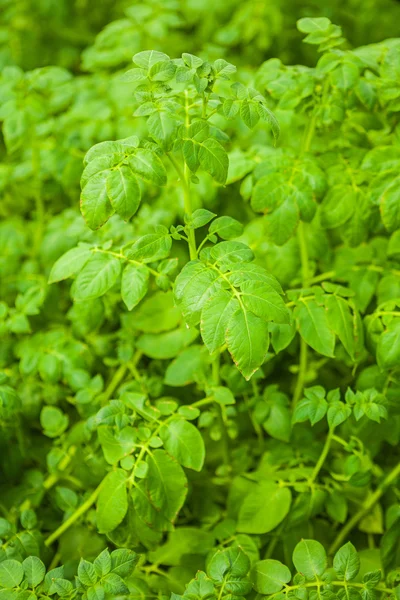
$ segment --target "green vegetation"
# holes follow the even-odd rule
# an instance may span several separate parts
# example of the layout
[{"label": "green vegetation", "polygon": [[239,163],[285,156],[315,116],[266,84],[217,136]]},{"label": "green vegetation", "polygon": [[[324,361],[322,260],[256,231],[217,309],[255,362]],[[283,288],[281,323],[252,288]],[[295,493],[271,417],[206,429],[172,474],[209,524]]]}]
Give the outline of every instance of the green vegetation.
[{"label": "green vegetation", "polygon": [[400,596],[400,164],[400,39],[393,38],[400,6],[385,0],[369,4],[328,2],[321,17],[321,7],[288,2],[203,3],[148,0],[140,4],[103,2],[95,11],[85,2],[3,2],[0,33],[0,119],[2,126],[0,152],[0,600],[84,599],[251,600],[265,596],[279,600],[397,600]]}]

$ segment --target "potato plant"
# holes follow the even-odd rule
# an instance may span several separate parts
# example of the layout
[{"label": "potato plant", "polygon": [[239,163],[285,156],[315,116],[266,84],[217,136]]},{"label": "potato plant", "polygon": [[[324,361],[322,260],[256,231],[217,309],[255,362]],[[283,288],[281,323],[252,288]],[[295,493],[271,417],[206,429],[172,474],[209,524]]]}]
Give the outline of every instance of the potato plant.
[{"label": "potato plant", "polygon": [[[400,409],[400,156],[399,151],[400,39],[393,39],[352,49],[339,28],[326,17],[304,17],[296,25],[316,66],[286,65],[278,57],[239,71],[230,61],[184,52],[176,57],[159,50],[140,50],[121,71],[118,39],[110,43],[118,60],[92,68],[92,74],[74,74],[58,64],[25,71],[17,65],[4,67],[0,80],[2,132],[0,258],[0,600],[160,598],[175,600],[235,600],[261,598],[312,600],[396,600],[400,594]],[[172,37],[176,22],[161,22]],[[91,47],[83,53],[83,64],[94,55]]]}]

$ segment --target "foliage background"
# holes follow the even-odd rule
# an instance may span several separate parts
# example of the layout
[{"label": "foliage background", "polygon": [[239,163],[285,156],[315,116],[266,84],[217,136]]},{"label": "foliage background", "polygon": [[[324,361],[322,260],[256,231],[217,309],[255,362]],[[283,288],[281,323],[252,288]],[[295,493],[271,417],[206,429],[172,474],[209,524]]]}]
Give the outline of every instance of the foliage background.
[{"label": "foliage background", "polygon": [[[4,100],[0,109],[3,131],[0,147],[0,316],[1,330],[0,511],[0,562],[40,556],[48,568],[63,563],[70,579],[81,555],[91,560],[105,547],[129,546],[142,553],[136,576],[128,581],[131,597],[179,593],[217,548],[222,551],[244,547],[253,565],[273,557],[300,571],[303,561],[290,558],[301,537],[319,539],[328,550],[351,538],[361,552],[361,574],[383,568],[389,579],[376,591],[388,594],[399,578],[400,492],[396,486],[400,424],[398,405],[400,349],[398,319],[400,239],[397,192],[399,127],[397,41],[351,53],[351,49],[396,37],[400,20],[400,3],[390,0],[265,1],[151,0],[140,3],[121,1],[1,0],[0,44],[1,92]],[[310,152],[309,175],[319,195],[321,167],[331,188],[339,183],[353,190],[354,218],[335,214],[327,201],[319,213],[326,224],[305,225],[306,260],[296,231],[273,244],[249,204],[251,172],[260,180],[255,164],[268,162],[275,143],[267,125],[249,130],[242,121],[225,127],[240,155],[226,189],[203,177],[193,193],[193,205],[236,218],[247,225],[242,240],[253,248],[258,262],[279,279],[293,306],[310,283],[318,301],[345,306],[347,326],[309,344],[307,368],[299,388],[299,337],[276,341],[261,374],[246,383],[226,356],[214,383],[221,396],[213,410],[205,410],[196,422],[198,407],[209,406],[211,366],[192,332],[187,333],[180,312],[174,311],[168,269],[151,289],[155,300],[139,313],[126,311],[117,289],[79,304],[71,301],[69,281],[48,287],[48,279],[55,262],[80,242],[107,250],[125,246],[155,225],[169,227],[182,221],[182,192],[173,178],[166,189],[149,186],[143,206],[130,224],[112,218],[100,231],[90,232],[79,211],[80,181],[85,153],[100,141],[147,135],[146,120],[131,116],[138,103],[129,87],[119,81],[135,54],[152,48],[178,58],[185,51],[213,61],[222,58],[238,66],[238,80],[270,94],[270,105],[281,122],[282,137],[276,150],[277,170],[305,150]],[[118,439],[119,450],[111,449],[131,410],[140,414],[143,439],[159,430],[138,397],[143,391],[165,418],[178,412],[187,425],[194,419],[206,441],[206,467],[202,453],[187,458],[178,451],[181,470],[169,472],[189,492],[173,534],[138,523],[137,514],[129,513],[131,528],[107,523],[108,507],[95,511],[91,499],[103,478],[118,490],[122,470],[132,468],[118,453],[129,441]],[[313,149],[306,136],[313,105],[306,98],[299,109],[270,83],[279,77],[296,91],[322,74],[282,65],[316,66],[316,45],[304,44],[296,20],[324,16],[342,28],[346,38],[344,62],[355,82],[364,74],[355,100],[345,74],[336,74],[336,86],[319,121]],[[272,497],[283,480],[273,511],[294,503],[266,532],[243,514],[239,500],[246,491],[248,502],[254,500],[253,486],[260,482],[266,497]],[[174,354],[158,353],[160,331],[152,329],[153,313],[167,307],[172,316],[165,330],[177,328],[180,336],[177,353],[187,346],[184,364],[176,363]],[[364,221],[355,208],[365,189],[376,200]],[[248,592],[247,561],[236,582],[236,597]],[[378,209],[387,185],[394,194],[389,216]],[[172,252],[181,267],[189,258],[175,237]],[[326,556],[319,546],[314,548],[320,577],[326,572]],[[351,599],[363,584],[363,600],[374,600],[374,594],[358,578]],[[107,593],[127,594],[121,583],[105,583]],[[126,392],[128,411],[109,416]],[[92,582],[84,573],[77,589],[84,596]],[[294,394],[300,402],[293,416],[289,401]],[[103,554],[97,566],[101,570],[111,559]],[[284,65],[262,64],[270,58],[279,58]],[[259,593],[271,594],[270,588],[259,582]],[[112,558],[115,574],[122,554]],[[380,58],[393,49],[392,62]],[[334,361],[332,354],[336,335],[339,340]],[[114,437],[109,445],[105,437],[112,429]],[[65,533],[59,527],[73,519]],[[297,306],[299,323],[306,320]],[[303,399],[303,387],[313,386]],[[368,68],[379,74],[369,79]],[[241,400],[233,407],[232,394]],[[132,569],[120,572],[127,579]]]}]

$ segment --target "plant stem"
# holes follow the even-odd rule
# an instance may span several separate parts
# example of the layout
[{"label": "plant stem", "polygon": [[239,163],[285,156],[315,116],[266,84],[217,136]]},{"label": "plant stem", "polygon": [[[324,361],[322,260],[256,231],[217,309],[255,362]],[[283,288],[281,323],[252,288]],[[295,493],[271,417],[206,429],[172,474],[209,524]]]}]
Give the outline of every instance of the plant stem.
[{"label": "plant stem", "polygon": [[301,149],[301,155],[309,151],[311,144],[311,142],[315,132],[316,120],[316,113],[314,109],[312,116],[308,121],[304,133]]},{"label": "plant stem", "polygon": [[[189,170],[185,162],[183,169],[183,171],[181,167],[174,157],[170,154],[168,154],[168,157],[178,175],[182,185],[184,202],[184,207],[185,213],[189,218],[192,214],[191,197],[189,173]],[[195,233],[193,229],[189,229],[188,234],[188,238],[190,257],[191,260],[197,260],[197,250],[196,246]]]},{"label": "plant stem", "polygon": [[324,446],[320,456],[317,462],[313,471],[310,479],[310,483],[313,483],[317,477],[326,459],[329,452],[332,441],[333,440],[334,428],[331,428],[326,438]]},{"label": "plant stem", "polygon": [[48,547],[57,539],[78,520],[78,518],[84,514],[94,504],[98,497],[104,483],[105,477],[97,487],[83,504],[63,523],[45,540],[45,545]]},{"label": "plant stem", "polygon": [[400,475],[400,462],[386,477],[380,484],[372,495],[364,502],[362,506],[344,526],[340,531],[331,545],[329,549],[329,554],[334,554],[347,538],[349,534],[359,522],[371,509],[382,496],[388,486],[392,484]]},{"label": "plant stem", "polygon": [[117,388],[125,376],[128,368],[128,364],[124,363],[117,369],[112,378],[105,391],[102,395],[101,400],[102,405],[105,405],[112,396],[114,392]]},{"label": "plant stem", "polygon": [[[225,411],[224,407],[220,404],[218,404],[218,414],[221,432],[222,452],[224,465],[227,466],[230,464],[229,447],[229,441],[225,423]],[[212,363],[212,378],[214,387],[220,385],[220,354],[218,354]]]},{"label": "plant stem", "polygon": [[[283,593],[287,594],[295,590],[303,588],[311,588],[316,587],[318,590],[326,585],[331,585],[332,586],[350,588],[365,589],[366,585],[363,583],[356,583],[345,581],[336,581],[326,582],[318,580],[313,582],[303,583],[296,585],[285,585],[283,590],[279,591],[268,596],[269,600]],[[395,590],[382,586],[378,586],[374,588],[378,592],[391,594]]]},{"label": "plant stem", "polygon": [[34,256],[39,253],[44,231],[45,210],[42,195],[42,190],[40,174],[41,165],[40,164],[40,152],[37,140],[34,138],[32,146],[32,158],[33,180],[34,185],[33,187],[33,191],[36,213],[36,219],[34,237],[33,250]]},{"label": "plant stem", "polygon": [[49,475],[44,482],[43,486],[46,490],[50,489],[54,485],[55,485],[60,478],[63,472],[69,464],[76,453],[77,448],[75,446],[71,446],[67,454],[62,458],[57,467],[57,472]]},{"label": "plant stem", "polygon": [[[184,167],[184,182],[183,186],[184,198],[184,206],[186,215],[190,218],[192,214],[191,199],[190,187],[189,170],[185,162]],[[188,231],[188,238],[190,258],[192,260],[197,260],[197,251],[196,247],[195,232],[191,227]]]},{"label": "plant stem", "polygon": [[[298,375],[292,403],[293,407],[294,408],[301,397],[303,390],[307,369],[307,356],[308,352],[307,345],[304,340],[300,337],[300,352],[299,371]],[[300,220],[298,227],[297,235],[300,253],[302,281],[302,287],[306,288],[309,282],[309,273],[308,260],[309,262],[308,250],[305,236],[304,225]]]}]

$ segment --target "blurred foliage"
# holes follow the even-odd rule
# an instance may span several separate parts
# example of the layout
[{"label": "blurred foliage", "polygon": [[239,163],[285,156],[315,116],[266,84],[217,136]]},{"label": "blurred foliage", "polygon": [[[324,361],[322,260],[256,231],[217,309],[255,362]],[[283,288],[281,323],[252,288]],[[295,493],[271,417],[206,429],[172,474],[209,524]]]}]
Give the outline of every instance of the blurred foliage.
[{"label": "blurred foliage", "polygon": [[98,3],[91,0],[0,0],[0,66],[17,65],[26,70],[55,63],[74,71],[89,71],[123,66],[137,51],[153,48],[179,56],[183,51],[206,55],[211,59],[224,56],[238,64],[255,66],[272,56],[281,58],[285,63],[311,64],[315,54],[306,46],[301,44],[301,37],[294,27],[296,20],[305,16],[325,16],[344,28],[348,40],[353,47],[396,36],[400,19],[400,4],[394,0],[328,0],[322,3],[318,0],[225,0],[219,3],[212,0],[148,0],[133,3],[128,0],[102,0]]}]

